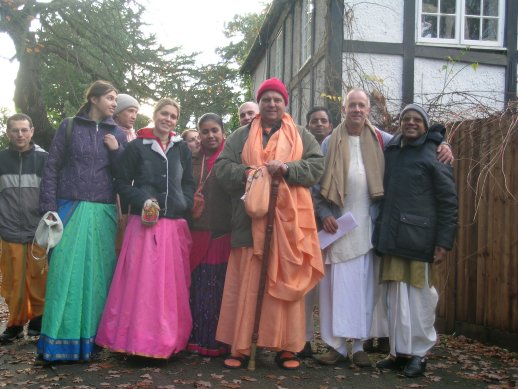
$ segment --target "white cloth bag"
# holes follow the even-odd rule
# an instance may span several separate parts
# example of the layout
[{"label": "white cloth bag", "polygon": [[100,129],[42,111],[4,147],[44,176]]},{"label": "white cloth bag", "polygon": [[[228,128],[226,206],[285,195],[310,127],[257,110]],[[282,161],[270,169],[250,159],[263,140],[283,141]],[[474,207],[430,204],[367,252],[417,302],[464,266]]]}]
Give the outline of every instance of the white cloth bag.
[{"label": "white cloth bag", "polygon": [[[58,244],[62,236],[63,230],[63,225],[61,220],[57,212],[47,211],[43,216],[39,222],[34,237],[33,242],[42,247],[46,247],[46,255],[48,255],[49,250],[54,247]],[[34,255],[33,250],[31,250],[33,258],[37,260],[44,258],[44,257],[39,258]],[[54,216],[55,220],[49,218],[50,214]]]}]

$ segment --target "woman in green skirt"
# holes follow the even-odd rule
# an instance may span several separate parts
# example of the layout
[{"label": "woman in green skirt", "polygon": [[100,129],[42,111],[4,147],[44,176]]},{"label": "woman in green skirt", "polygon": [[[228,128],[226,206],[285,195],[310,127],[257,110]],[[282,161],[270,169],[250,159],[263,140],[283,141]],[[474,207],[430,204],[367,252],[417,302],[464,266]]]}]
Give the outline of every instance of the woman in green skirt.
[{"label": "woman in green skirt", "polygon": [[117,221],[112,172],[127,141],[125,136],[112,119],[116,104],[117,90],[107,81],[96,81],[86,90],[86,101],[74,118],[65,119],[61,124],[52,143],[48,160],[43,173],[40,191],[40,212],[57,211],[65,227],[62,238],[52,252],[47,283],[46,298],[40,339],[37,346],[38,358],[47,361],[61,361],[90,360],[93,351],[95,335],[104,306],[116,262],[115,245]]}]

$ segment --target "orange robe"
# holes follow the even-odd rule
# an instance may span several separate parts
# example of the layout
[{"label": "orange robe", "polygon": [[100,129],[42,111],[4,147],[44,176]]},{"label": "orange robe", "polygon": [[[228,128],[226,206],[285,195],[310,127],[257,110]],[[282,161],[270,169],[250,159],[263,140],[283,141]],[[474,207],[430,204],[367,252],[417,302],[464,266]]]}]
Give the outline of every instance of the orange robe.
[{"label": "orange robe", "polygon": [[28,320],[42,315],[43,311],[48,267],[45,255],[45,250],[34,244],[34,255],[39,258],[44,257],[40,260],[36,260],[32,257],[31,250],[32,243],[14,243],[0,240],[1,248],[0,269],[2,276],[1,294],[5,298],[9,311],[9,320],[6,327],[17,326],[22,326],[26,324]]},{"label": "orange robe", "polygon": [[[323,264],[319,246],[312,202],[309,188],[299,185],[288,185],[285,180],[281,179],[272,236],[266,286],[259,329],[258,346],[278,351],[283,350],[299,352],[303,347],[306,340],[304,295],[316,285],[323,276]],[[266,216],[252,220],[253,247],[232,248],[228,264],[219,322],[215,339],[231,345],[233,353],[249,354],[254,321],[266,223]],[[298,130],[290,116],[286,113],[282,120],[281,128],[272,135],[264,149],[260,115],[252,124],[249,135],[242,152],[242,163],[247,166],[260,166],[272,160],[279,160],[284,162],[299,161],[303,157],[304,146]]]}]

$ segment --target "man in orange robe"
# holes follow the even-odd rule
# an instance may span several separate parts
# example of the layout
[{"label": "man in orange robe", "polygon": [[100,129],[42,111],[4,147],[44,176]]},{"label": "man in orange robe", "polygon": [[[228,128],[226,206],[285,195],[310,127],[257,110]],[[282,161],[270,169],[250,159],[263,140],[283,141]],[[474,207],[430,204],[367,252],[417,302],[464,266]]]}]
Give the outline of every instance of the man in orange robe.
[{"label": "man in orange robe", "polygon": [[296,126],[290,115],[285,112],[288,101],[288,94],[285,86],[280,80],[273,78],[265,81],[258,90],[259,115],[250,123],[238,129],[228,138],[215,166],[217,178],[232,197],[232,248],[229,260],[219,322],[216,336],[217,340],[231,345],[231,356],[224,361],[226,368],[238,368],[243,366],[250,352],[266,225],[266,216],[252,219],[247,214],[242,200],[247,176],[252,167],[265,166],[271,175],[279,171],[282,176],[280,184],[271,242],[264,299],[262,304],[257,346],[271,349],[278,352],[276,360],[279,366],[286,369],[297,369],[301,364],[294,354],[303,348],[305,343],[305,314],[304,295],[316,285],[323,276],[323,265],[319,246],[312,202],[309,187],[317,183],[323,171],[324,163],[318,142],[306,129]]}]

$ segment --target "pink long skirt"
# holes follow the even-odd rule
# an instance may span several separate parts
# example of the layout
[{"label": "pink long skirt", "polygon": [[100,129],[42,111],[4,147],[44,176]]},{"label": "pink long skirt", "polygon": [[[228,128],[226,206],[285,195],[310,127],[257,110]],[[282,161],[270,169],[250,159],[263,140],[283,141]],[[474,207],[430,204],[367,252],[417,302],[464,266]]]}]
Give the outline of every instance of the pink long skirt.
[{"label": "pink long skirt", "polygon": [[191,238],[187,223],[184,219],[162,219],[153,227],[143,226],[138,216],[130,215],[121,251],[95,341],[99,345],[113,351],[156,358],[167,358],[185,348],[191,331],[192,321],[189,303],[190,273],[189,257],[191,245]]}]

